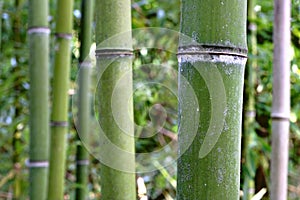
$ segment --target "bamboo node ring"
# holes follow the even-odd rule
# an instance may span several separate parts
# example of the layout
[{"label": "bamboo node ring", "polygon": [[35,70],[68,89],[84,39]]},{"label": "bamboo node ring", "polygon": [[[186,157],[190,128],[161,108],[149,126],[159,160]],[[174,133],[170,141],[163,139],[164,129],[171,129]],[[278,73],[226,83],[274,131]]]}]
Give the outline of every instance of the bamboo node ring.
[{"label": "bamboo node ring", "polygon": [[58,38],[66,39],[67,40],[71,40],[72,38],[72,34],[68,33],[55,33],[55,37]]},{"label": "bamboo node ring", "polygon": [[178,56],[187,55],[203,55],[207,54],[208,55],[216,55],[235,56],[241,57],[243,58],[247,58],[247,49],[234,47],[219,46],[209,45],[188,45],[184,46],[180,46],[178,49],[177,57]]},{"label": "bamboo node ring", "polygon": [[28,168],[47,168],[49,166],[49,162],[47,161],[31,161],[27,160],[26,159],[25,164]]},{"label": "bamboo node ring", "polygon": [[286,113],[272,113],[271,116],[272,120],[281,120],[290,121],[290,118],[288,114]]},{"label": "bamboo node ring", "polygon": [[80,67],[88,68],[92,67],[92,62],[90,61],[84,61],[80,63],[79,64]]},{"label": "bamboo node ring", "polygon": [[250,111],[246,111],[245,115],[248,117],[255,117],[256,116],[256,112],[253,110],[248,110]]},{"label": "bamboo node ring", "polygon": [[41,34],[50,34],[51,30],[47,27],[30,27],[27,31],[28,34],[40,33]]},{"label": "bamboo node ring", "polygon": [[76,163],[78,165],[89,165],[89,160],[77,160]]},{"label": "bamboo node ring", "polygon": [[108,49],[104,49],[105,48],[101,49],[97,49],[95,52],[95,54],[97,58],[102,57],[129,57],[133,56],[133,50],[131,49],[116,49],[118,48],[112,49],[114,48]]},{"label": "bamboo node ring", "polygon": [[51,121],[50,124],[51,127],[68,127],[68,122],[66,121]]}]

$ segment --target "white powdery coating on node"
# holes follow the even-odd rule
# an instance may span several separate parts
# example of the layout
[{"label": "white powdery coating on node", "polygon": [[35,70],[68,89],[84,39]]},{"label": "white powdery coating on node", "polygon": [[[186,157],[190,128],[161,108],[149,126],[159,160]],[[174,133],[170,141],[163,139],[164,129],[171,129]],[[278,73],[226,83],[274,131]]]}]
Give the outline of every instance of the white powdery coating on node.
[{"label": "white powdery coating on node", "polygon": [[31,28],[26,32],[29,34],[35,34],[33,33],[40,34],[50,34],[50,32],[51,32],[49,28],[45,27],[33,27],[35,28]]},{"label": "white powdery coating on node", "polygon": [[178,55],[178,62],[180,63],[184,63],[188,62],[192,64],[198,62],[209,62],[218,63],[233,64],[245,65],[247,60],[246,58],[238,56],[232,55],[220,55],[202,54],[200,55]]}]

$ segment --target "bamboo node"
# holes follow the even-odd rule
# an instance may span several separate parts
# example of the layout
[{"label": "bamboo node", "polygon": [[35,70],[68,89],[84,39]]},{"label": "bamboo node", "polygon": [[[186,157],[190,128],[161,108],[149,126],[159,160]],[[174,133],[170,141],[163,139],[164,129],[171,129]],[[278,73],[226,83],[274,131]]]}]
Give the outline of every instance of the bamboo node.
[{"label": "bamboo node", "polygon": [[290,121],[290,116],[286,113],[272,113],[271,116],[272,120],[277,120],[281,121],[282,120],[286,121]]},{"label": "bamboo node", "polygon": [[71,40],[72,38],[72,34],[68,33],[55,33],[55,37],[58,38],[66,39],[67,40]]},{"label": "bamboo node", "polygon": [[253,110],[248,110],[250,111],[246,111],[245,115],[248,117],[255,117],[256,116],[256,112]]},{"label": "bamboo node", "polygon": [[49,162],[47,161],[33,161],[27,160],[26,159],[25,164],[28,168],[47,168],[49,166]]},{"label": "bamboo node", "polygon": [[89,160],[77,160],[76,163],[78,165],[89,165]]},{"label": "bamboo node", "polygon": [[51,121],[50,124],[51,127],[68,127],[68,122],[66,121]]},{"label": "bamboo node", "polygon": [[248,29],[251,31],[256,31],[257,29],[257,25],[254,23],[249,23]]},{"label": "bamboo node", "polygon": [[104,49],[97,49],[95,52],[96,58],[103,57],[129,57],[133,56],[133,50],[131,49],[116,49],[118,48],[110,49],[106,49],[102,48]]},{"label": "bamboo node", "polygon": [[42,34],[50,34],[51,30],[47,27],[30,27],[27,31],[28,34],[33,34],[37,33]]},{"label": "bamboo node", "polygon": [[185,46],[180,46],[178,49],[178,51],[177,56],[186,55],[201,55],[205,54],[210,55],[219,55],[232,56],[236,56],[240,57],[247,58],[247,49],[234,47],[219,46],[209,45],[189,45]]},{"label": "bamboo node", "polygon": [[90,61],[84,61],[80,63],[79,64],[80,68],[83,67],[84,68],[88,68],[92,67],[92,62]]}]

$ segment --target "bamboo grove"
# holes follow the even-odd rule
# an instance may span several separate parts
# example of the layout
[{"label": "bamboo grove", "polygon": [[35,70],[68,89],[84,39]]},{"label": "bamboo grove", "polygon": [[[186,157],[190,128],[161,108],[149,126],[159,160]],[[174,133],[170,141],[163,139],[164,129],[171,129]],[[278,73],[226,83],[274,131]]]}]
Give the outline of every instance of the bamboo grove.
[{"label": "bamboo grove", "polygon": [[[37,0],[15,0],[11,4],[15,12],[11,18],[11,36],[7,37],[7,2],[0,0],[1,27],[0,58],[4,60],[2,54],[7,46],[4,38],[11,38],[13,45],[10,55],[14,58],[9,61],[13,67],[8,73],[21,74],[22,77],[12,76],[14,94],[9,101],[14,105],[13,118],[17,121],[11,129],[11,160],[12,172],[0,177],[0,188],[11,183],[7,194],[0,193],[0,198],[11,193],[14,199],[28,198],[32,200],[95,199],[117,199],[128,200],[143,199],[146,195],[151,199],[174,199],[183,200],[212,199],[245,200],[270,195],[271,200],[287,200],[291,191],[300,195],[291,185],[299,183],[290,179],[290,166],[291,147],[297,155],[297,142],[290,147],[292,131],[296,129],[291,122],[291,116],[296,115],[296,123],[299,112],[290,106],[295,104],[292,99],[297,99],[290,84],[293,80],[291,72],[300,74],[294,60],[290,69],[291,40],[296,50],[295,33],[290,18],[293,13],[294,2],[275,0],[273,5],[274,13],[272,48],[272,74],[262,75],[262,32],[259,12],[261,0],[185,0],[167,3],[154,0],[145,1],[115,0],[59,0],[55,1]],[[150,98],[158,98],[162,91],[143,85],[151,89],[145,92],[148,99],[136,98],[139,89],[135,86],[138,70],[147,71],[146,67],[136,67],[155,60],[155,55],[163,59],[160,64],[171,63],[178,76],[178,107],[174,109],[179,112],[166,120],[175,124],[168,133],[176,138],[177,156],[169,166],[156,162],[157,171],[139,172],[140,162],[138,155],[151,149],[154,153],[172,139],[163,134],[150,139],[138,138],[137,129],[152,120]],[[177,52],[173,52],[172,63],[168,61],[160,48],[157,55],[145,47],[137,48],[136,27],[178,28],[176,43]],[[261,103],[260,92],[267,89],[273,92],[268,96],[270,107],[265,122],[261,118],[260,107]],[[25,148],[27,140],[21,133],[28,131],[22,118],[27,111],[22,94],[28,90],[28,122],[29,146]],[[142,120],[137,119],[136,100],[145,101],[144,109],[149,109]],[[18,79],[24,79],[24,65],[28,65],[28,86]],[[27,53],[22,53],[22,45],[28,41],[28,62],[23,60]],[[271,134],[260,140],[257,135],[263,128]],[[0,76],[0,100],[6,86]],[[270,86],[261,86],[264,80],[260,76],[267,76]],[[260,172],[264,173],[262,186],[256,179]],[[23,166],[28,169],[28,177],[23,175]],[[179,9],[177,14],[172,13],[172,5]],[[145,82],[156,76],[152,71]],[[100,125],[100,131],[94,127],[94,120]],[[93,153],[94,146],[100,150],[99,155]],[[23,19],[25,11],[28,16],[28,23]],[[93,141],[93,134],[98,136],[99,141]],[[159,4],[170,4],[161,9]],[[23,33],[24,23],[28,32]],[[28,158],[24,159],[26,152],[28,148]],[[24,178],[30,180],[24,185]],[[266,158],[261,162],[262,153]],[[294,50],[295,57],[300,54]],[[148,142],[152,139],[158,144]],[[0,116],[0,125],[4,119]],[[162,106],[166,106],[167,98]],[[5,151],[4,145],[0,150]]]}]

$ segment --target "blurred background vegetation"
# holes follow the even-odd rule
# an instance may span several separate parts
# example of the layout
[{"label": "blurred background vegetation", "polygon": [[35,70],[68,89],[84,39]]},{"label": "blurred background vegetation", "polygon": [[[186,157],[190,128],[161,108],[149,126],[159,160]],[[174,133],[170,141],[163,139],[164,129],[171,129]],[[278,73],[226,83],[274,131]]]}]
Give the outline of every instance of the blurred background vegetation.
[{"label": "blurred background vegetation", "polygon": [[[28,40],[26,34],[28,26],[28,0],[0,0],[1,20],[0,67],[0,199],[26,199],[28,195],[28,170],[25,163],[28,158],[29,138],[28,122],[29,118],[28,101],[28,90],[30,86],[28,75]],[[134,134],[141,137],[136,141],[136,151],[140,153],[157,151],[171,142],[177,143],[177,97],[170,89],[163,86],[172,84],[177,89],[177,61],[175,52],[167,52],[160,49],[136,49],[133,65],[134,75],[134,116],[137,127]],[[256,57],[258,62],[257,79],[255,90],[256,108],[256,119],[255,130],[251,135],[251,141],[246,150],[251,156],[251,164],[242,167],[242,173],[248,172],[254,175],[256,193],[257,192],[270,186],[270,157],[271,121],[270,116],[272,97],[272,66],[273,46],[272,41],[273,19],[273,0],[258,0],[255,9],[258,17],[256,21],[257,27],[258,53]],[[291,60],[291,103],[290,136],[289,169],[289,199],[300,199],[300,87],[300,0],[292,0],[291,33],[292,37]],[[180,9],[180,1],[152,0],[132,0],[132,18],[133,28],[156,27],[161,27],[179,31]],[[145,173],[138,173],[137,177],[142,177],[147,188],[148,199],[176,199],[176,162],[173,157],[164,156],[166,167],[162,168],[161,163],[151,163],[157,170]],[[74,125],[70,127],[68,135],[66,186],[65,199],[73,199],[75,189],[77,186],[75,182],[75,153],[77,144],[76,139],[76,131]],[[71,89],[75,87],[75,81],[78,70],[78,62],[80,42],[78,38],[81,14],[80,9],[81,0],[75,0],[74,9],[74,22],[72,52]],[[99,199],[101,191],[98,161],[91,156],[88,190],[90,199]],[[52,31],[51,38],[50,73],[52,74],[54,47],[55,7],[55,1],[51,0],[49,21]],[[158,46],[170,45],[172,49],[176,48],[176,43],[169,43],[175,39],[162,36],[158,41]],[[148,125],[155,127],[155,120],[161,121],[158,116],[164,116],[162,127],[159,131],[150,129]],[[151,134],[154,130],[159,133],[147,138],[142,138],[143,135]],[[70,122],[73,122],[72,115],[70,108]],[[168,66],[163,72],[161,66]],[[249,54],[249,60],[255,57]],[[157,81],[162,84],[150,84]]]}]

